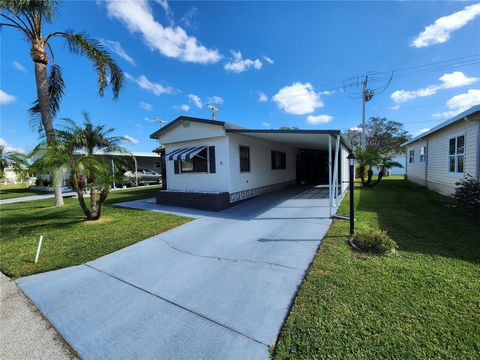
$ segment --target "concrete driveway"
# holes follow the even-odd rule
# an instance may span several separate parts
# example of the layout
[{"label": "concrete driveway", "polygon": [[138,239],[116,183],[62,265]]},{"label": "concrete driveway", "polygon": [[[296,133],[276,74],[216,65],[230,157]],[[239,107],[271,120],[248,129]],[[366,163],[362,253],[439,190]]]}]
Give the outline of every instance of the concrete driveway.
[{"label": "concrete driveway", "polygon": [[[254,198],[222,212],[214,213],[155,205],[152,200],[136,201],[120,205],[157,211],[167,211],[198,217],[194,221],[83,265],[31,276],[17,280],[20,286],[83,359],[268,359],[268,346],[274,344],[290,305],[321,240],[329,227],[327,189],[293,187]],[[137,220],[142,221],[140,211]]]}]

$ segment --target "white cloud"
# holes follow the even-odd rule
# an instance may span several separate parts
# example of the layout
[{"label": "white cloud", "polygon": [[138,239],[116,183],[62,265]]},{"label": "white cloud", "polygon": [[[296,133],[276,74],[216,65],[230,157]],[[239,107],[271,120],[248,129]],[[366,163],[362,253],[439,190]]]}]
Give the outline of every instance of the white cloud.
[{"label": "white cloud", "polygon": [[140,107],[141,108],[145,110],[150,111],[153,109],[153,105],[145,102],[144,101],[140,101],[139,105]]},{"label": "white cloud", "polygon": [[452,117],[468,109],[473,106],[480,104],[480,89],[470,89],[465,93],[454,96],[447,101],[446,106],[450,109],[449,111],[432,114],[434,118],[447,118]]},{"label": "white cloud", "polygon": [[267,102],[268,100],[268,99],[267,95],[263,92],[259,91],[261,92],[258,92],[258,97],[259,97],[258,101],[261,102]]},{"label": "white cloud", "polygon": [[262,124],[262,127],[268,128],[271,127],[271,124],[266,122],[262,122],[261,126]]},{"label": "white cloud", "polygon": [[27,73],[27,69],[20,63],[16,61],[13,61],[12,64],[15,69],[22,72]]},{"label": "white cloud", "polygon": [[151,8],[146,0],[126,1],[121,1],[109,0],[106,5],[108,15],[119,20],[125,24],[131,33],[141,33],[146,44],[153,50],[157,50],[163,55],[172,58],[176,58],[188,62],[203,63],[201,64],[214,63],[221,59],[220,53],[216,50],[207,48],[199,43],[196,38],[187,34],[184,29],[178,26],[165,27],[155,19]]},{"label": "white cloud", "polygon": [[110,40],[101,39],[100,42],[108,49],[116,54],[121,58],[133,65],[136,66],[136,64],[134,60],[127,53],[123,48],[120,43],[116,41]]},{"label": "white cloud", "polygon": [[272,59],[269,57],[265,55],[263,55],[264,60],[270,64],[273,64],[274,63],[273,59]]},{"label": "white cloud", "polygon": [[193,6],[191,6],[187,12],[185,14],[180,20],[180,21],[185,27],[190,28],[196,28],[197,26],[197,22],[196,20],[199,14],[199,11],[197,7]]},{"label": "white cloud", "polygon": [[361,131],[363,130],[359,127],[355,126],[353,127],[352,127],[348,130],[355,131]]},{"label": "white cloud", "polygon": [[7,93],[0,89],[0,104],[2,105],[6,105],[15,101],[16,99],[16,97]]},{"label": "white cloud", "polygon": [[137,139],[128,135],[124,135],[123,138],[124,140],[133,144],[138,144],[140,141]]},{"label": "white cloud", "polygon": [[[430,96],[436,94],[439,90],[456,88],[464,86],[469,85],[479,80],[478,78],[470,77],[466,76],[463,72],[457,71],[456,71],[442,75],[439,79],[441,83],[436,85],[432,85],[427,87],[416,90],[397,90],[391,94],[391,99],[397,104],[403,103],[414,99],[418,97],[423,97]],[[394,107],[394,109],[398,109],[399,107]]]},{"label": "white cloud", "polygon": [[470,77],[466,76],[463,72],[457,71],[455,71],[449,74],[445,74],[438,79],[442,81],[442,83],[441,87],[444,89],[455,88],[469,85],[479,80],[478,78]]},{"label": "white cloud", "polygon": [[317,125],[323,123],[328,123],[332,121],[333,119],[333,117],[329,115],[309,115],[308,117],[307,115],[307,120],[310,124]]},{"label": "white cloud", "polygon": [[424,128],[422,129],[421,129],[415,132],[414,135],[417,136],[430,130],[430,128]]},{"label": "white cloud", "polygon": [[315,91],[313,87],[310,83],[304,83],[296,82],[279,90],[272,98],[277,104],[279,108],[290,114],[303,115],[311,113],[315,111],[315,109],[323,107],[324,105],[320,97]]},{"label": "white cloud", "polygon": [[207,99],[207,102],[213,104],[222,104],[224,101],[221,97],[217,96],[212,96]]},{"label": "white cloud", "polygon": [[473,5],[467,6],[462,10],[447,16],[442,17],[436,20],[432,25],[426,26],[424,31],[419,34],[411,43],[410,46],[418,48],[427,47],[431,45],[448,42],[452,32],[461,28],[476,17],[480,15],[480,3],[478,3]]},{"label": "white cloud", "polygon": [[336,92],[334,91],[324,90],[326,91],[322,91],[318,93],[321,95],[327,95],[327,96],[332,94]]},{"label": "white cloud", "polygon": [[186,104],[182,104],[180,107],[182,111],[183,110],[184,112],[188,112],[190,110],[190,106]]},{"label": "white cloud", "polygon": [[229,62],[224,65],[224,68],[228,71],[239,73],[243,72],[247,70],[252,67],[257,70],[261,69],[263,65],[259,59],[254,60],[248,59],[243,59],[242,55],[240,51],[236,52],[231,50],[233,57],[233,61]]},{"label": "white cloud", "polygon": [[400,109],[400,105],[396,104],[397,105],[392,106],[392,110],[396,110]]},{"label": "white cloud", "polygon": [[5,140],[2,138],[0,138],[0,145],[3,146],[5,151],[9,152],[11,151],[16,152],[25,153],[25,150],[22,148],[14,146],[10,144]]},{"label": "white cloud", "polygon": [[189,94],[188,97],[193,104],[197,107],[199,108],[203,108],[203,104],[201,100],[197,95],[193,94]]},{"label": "white cloud", "polygon": [[124,73],[125,77],[129,80],[133,81],[137,83],[139,87],[148,91],[151,92],[157,96],[159,96],[162,94],[172,94],[175,90],[171,87],[166,87],[159,83],[153,82],[148,79],[145,75],[141,75],[137,78],[127,73]]}]

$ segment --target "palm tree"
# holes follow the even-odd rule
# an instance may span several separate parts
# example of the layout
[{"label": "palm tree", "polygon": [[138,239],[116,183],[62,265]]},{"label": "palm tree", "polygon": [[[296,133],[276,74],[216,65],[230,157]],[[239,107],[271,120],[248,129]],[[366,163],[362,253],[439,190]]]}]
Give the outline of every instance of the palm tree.
[{"label": "palm tree", "polygon": [[386,171],[394,167],[404,168],[403,167],[403,165],[398,162],[394,161],[393,160],[391,156],[385,155],[387,156],[380,156],[380,158],[377,166],[379,167],[379,172],[377,180],[371,185],[373,186],[379,183],[386,173]]},{"label": "palm tree", "polygon": [[[355,153],[358,160],[358,171],[360,179],[361,179],[362,185],[366,186],[370,186],[373,175],[373,167],[378,166],[381,157],[379,153],[374,149],[368,146],[364,149],[357,148]],[[367,175],[367,179],[365,182],[365,175]]]},{"label": "palm tree", "polygon": [[3,178],[5,173],[5,168],[11,167],[14,172],[19,175],[24,176],[28,171],[29,163],[28,163],[26,154],[21,153],[16,151],[5,151],[4,145],[0,145],[0,178]]},{"label": "palm tree", "polygon": [[[116,168],[120,168],[126,163],[111,154],[117,153],[128,155],[128,151],[119,145],[125,138],[110,135],[115,129],[105,129],[104,125],[93,126],[88,114],[83,113],[84,121],[83,126],[78,126],[73,120],[66,118],[64,127],[56,132],[55,140],[49,143],[45,141],[37,146],[34,152],[38,158],[32,166],[38,171],[53,168],[70,170],[70,184],[77,194],[79,203],[88,221],[100,219],[103,206],[109,194],[113,174],[109,165],[114,162]],[[88,207],[84,197],[84,191],[89,191],[90,203]],[[99,152],[103,156],[98,156]]]},{"label": "palm tree", "polygon": [[[113,91],[114,100],[117,98],[123,83],[123,74],[121,70],[108,53],[98,41],[90,38],[86,33],[69,31],[59,32],[54,32],[44,35],[43,30],[44,22],[52,23],[59,7],[59,2],[55,0],[0,0],[1,17],[7,21],[0,23],[0,29],[7,27],[14,28],[23,33],[30,45],[30,56],[34,63],[37,92],[37,99],[30,110],[32,114],[39,115],[41,126],[49,143],[53,143],[55,135],[53,121],[58,111],[60,102],[64,92],[65,85],[62,77],[61,68],[56,64],[53,49],[50,43],[51,39],[59,37],[65,39],[70,49],[73,53],[87,56],[92,63],[97,73],[98,91],[99,95],[103,96],[105,89],[110,85]],[[55,201],[56,206],[63,205],[63,201],[59,175],[54,173]],[[47,67],[50,60],[47,50],[53,63],[48,72]]]}]

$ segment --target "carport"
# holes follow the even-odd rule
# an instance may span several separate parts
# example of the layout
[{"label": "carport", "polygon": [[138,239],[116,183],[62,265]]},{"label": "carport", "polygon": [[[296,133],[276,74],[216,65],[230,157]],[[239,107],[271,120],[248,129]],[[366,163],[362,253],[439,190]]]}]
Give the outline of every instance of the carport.
[{"label": "carport", "polygon": [[348,187],[349,173],[348,162],[347,158],[351,150],[351,146],[341,134],[340,130],[277,130],[255,129],[226,129],[227,133],[241,134],[270,142],[286,145],[298,149],[300,154],[297,157],[297,183],[313,185],[319,187],[324,187],[328,188],[329,206],[329,212],[330,216],[335,213]]}]

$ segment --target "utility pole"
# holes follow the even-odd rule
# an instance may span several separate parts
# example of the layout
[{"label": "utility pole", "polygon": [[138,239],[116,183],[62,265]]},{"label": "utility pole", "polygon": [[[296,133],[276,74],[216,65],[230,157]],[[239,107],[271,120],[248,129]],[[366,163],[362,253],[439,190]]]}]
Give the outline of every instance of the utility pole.
[{"label": "utility pole", "polygon": [[365,119],[366,99],[366,95],[368,80],[368,75],[365,75],[365,79],[363,80],[362,95],[362,124],[361,145],[361,149],[364,150],[366,145],[365,136],[366,127],[365,123]]}]

